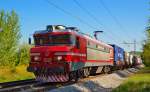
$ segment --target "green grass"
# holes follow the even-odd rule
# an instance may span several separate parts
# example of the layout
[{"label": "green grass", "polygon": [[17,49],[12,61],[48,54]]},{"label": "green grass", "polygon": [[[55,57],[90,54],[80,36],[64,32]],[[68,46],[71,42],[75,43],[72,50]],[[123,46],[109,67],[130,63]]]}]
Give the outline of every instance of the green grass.
[{"label": "green grass", "polygon": [[14,68],[6,67],[0,67],[0,83],[5,82],[16,81],[21,80],[30,79],[34,78],[34,75],[33,74],[26,71],[27,66],[23,65],[21,65]]},{"label": "green grass", "polygon": [[112,91],[115,92],[150,92],[150,67],[146,67],[142,69],[137,73],[133,75],[126,80],[125,80],[123,84],[122,84],[117,88]]}]

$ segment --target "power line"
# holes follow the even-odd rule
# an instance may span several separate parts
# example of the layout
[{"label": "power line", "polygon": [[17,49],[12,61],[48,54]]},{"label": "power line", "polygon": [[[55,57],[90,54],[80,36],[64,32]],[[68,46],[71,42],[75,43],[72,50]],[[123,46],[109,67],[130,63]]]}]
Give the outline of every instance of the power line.
[{"label": "power line", "polygon": [[144,45],[144,42],[142,41],[138,41],[135,39],[134,41],[128,42],[125,41],[122,43],[119,44],[123,44],[128,47],[132,47],[133,45],[133,49],[131,49],[135,52],[137,48],[138,45]]},{"label": "power line", "polygon": [[125,42],[121,44],[129,45],[133,45],[134,49],[134,55],[136,51],[136,44],[138,44],[136,40],[132,41],[134,42]]},{"label": "power line", "polygon": [[[99,29],[91,25],[85,21],[83,20],[79,17],[75,15],[74,15],[71,13],[60,7],[54,3],[48,0],[45,0],[47,3],[61,11],[66,14],[76,19],[80,22],[84,24],[90,28],[92,29],[99,30]],[[110,36],[110,38],[111,38],[111,37]],[[112,37],[112,39],[113,39],[113,38]],[[115,41],[115,40],[114,39],[114,41]]]},{"label": "power line", "polygon": [[45,0],[46,2],[59,10],[68,15],[76,19],[80,22],[86,25],[87,26],[92,28],[98,30],[98,29],[92,26],[88,23],[83,20],[79,17],[74,15],[71,13],[60,7],[54,3],[50,2],[52,1],[46,0]]},{"label": "power line", "polygon": [[[112,18],[118,26],[123,32],[126,32],[126,31],[123,27],[121,23],[120,23],[116,17],[117,16],[114,16],[110,10],[106,5],[103,0],[98,0],[99,2],[108,13]],[[131,36],[130,38],[132,38]],[[127,34],[128,33],[126,33],[126,34]],[[128,34],[128,36],[129,36],[129,35]]]},{"label": "power line", "polygon": [[49,0],[45,0],[47,3],[61,11],[66,14],[76,19],[80,22],[86,25],[87,26],[88,26],[94,29],[98,29],[96,28],[95,27],[90,25],[90,24],[83,20],[79,17],[75,15],[74,15],[71,13],[60,7],[54,3]]},{"label": "power line", "polygon": [[[80,8],[81,8],[83,12],[90,16],[95,22],[103,26],[104,28],[104,24],[102,22],[101,24],[101,20],[100,22],[98,18],[97,18],[90,12],[84,7],[76,0],[73,0],[76,5]],[[114,33],[110,31],[111,33],[111,34],[115,35],[117,34],[114,34]],[[114,38],[111,36],[111,37],[109,36],[110,38]],[[106,28],[106,27],[105,26],[105,28]],[[119,35],[117,35],[117,36],[118,36]]]},{"label": "power line", "polygon": [[83,10],[83,12],[89,15],[93,20],[99,24],[103,25],[104,24],[100,23],[98,19],[91,13],[84,7],[76,0],[73,0],[76,5]]}]

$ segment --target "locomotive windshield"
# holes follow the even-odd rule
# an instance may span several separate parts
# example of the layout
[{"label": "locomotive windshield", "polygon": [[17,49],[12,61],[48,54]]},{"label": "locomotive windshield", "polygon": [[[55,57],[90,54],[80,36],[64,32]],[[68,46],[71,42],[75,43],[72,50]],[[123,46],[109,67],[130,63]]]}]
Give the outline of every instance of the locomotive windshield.
[{"label": "locomotive windshield", "polygon": [[66,34],[65,35],[63,34],[59,35],[61,34],[57,35],[52,35],[46,36],[48,35],[38,36],[34,36],[34,39],[35,45],[42,45],[40,46],[44,45],[42,46],[56,45],[73,45],[75,43],[75,39],[72,35]]}]

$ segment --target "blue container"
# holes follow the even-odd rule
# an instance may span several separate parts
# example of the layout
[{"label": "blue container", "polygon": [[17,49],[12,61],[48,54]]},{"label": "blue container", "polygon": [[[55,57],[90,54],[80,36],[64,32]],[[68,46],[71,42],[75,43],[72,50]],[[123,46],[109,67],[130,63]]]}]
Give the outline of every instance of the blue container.
[{"label": "blue container", "polygon": [[114,49],[114,61],[117,65],[117,62],[121,62],[124,63],[125,62],[124,57],[124,49],[114,44],[111,44],[111,45]]}]

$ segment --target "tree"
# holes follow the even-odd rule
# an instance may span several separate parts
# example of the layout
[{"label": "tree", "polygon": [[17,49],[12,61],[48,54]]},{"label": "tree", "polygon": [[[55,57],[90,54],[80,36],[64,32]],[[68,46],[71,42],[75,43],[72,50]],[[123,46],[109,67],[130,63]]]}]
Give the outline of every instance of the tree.
[{"label": "tree", "polygon": [[146,29],[146,36],[147,38],[144,45],[143,46],[143,51],[142,55],[144,62],[144,63],[146,66],[150,66],[150,18],[149,20],[148,27]]},{"label": "tree", "polygon": [[2,30],[0,33],[0,65],[15,65],[16,60],[16,56],[17,46],[19,42],[20,36],[21,38],[20,29],[19,20],[18,15],[14,12],[16,11],[11,11],[10,13],[8,12],[0,11],[0,27]]},{"label": "tree", "polygon": [[21,45],[20,45],[18,50],[18,54],[17,57],[18,55],[18,60],[16,64],[17,65],[24,64],[25,65],[29,64],[30,58],[29,54],[30,56],[29,51],[31,47],[31,46],[25,43]]}]

